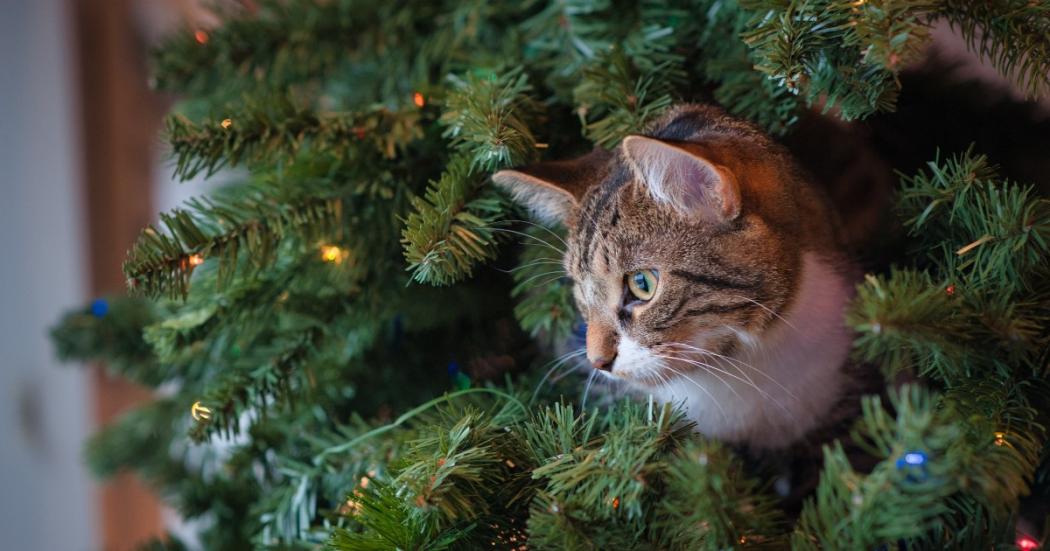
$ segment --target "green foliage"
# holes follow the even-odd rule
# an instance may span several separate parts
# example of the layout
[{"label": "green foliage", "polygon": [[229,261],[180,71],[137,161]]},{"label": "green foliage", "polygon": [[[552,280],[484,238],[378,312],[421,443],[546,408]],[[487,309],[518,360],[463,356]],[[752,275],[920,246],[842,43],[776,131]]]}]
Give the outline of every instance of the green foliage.
[{"label": "green foliage", "polygon": [[1009,76],[1029,97],[1037,97],[1050,91],[1050,4],[1043,1],[1003,0],[976,3],[954,0],[945,1],[940,13],[966,37],[970,48],[992,63],[1003,74]]},{"label": "green foliage", "polygon": [[890,376],[904,370],[915,370],[953,387],[977,375],[996,376],[1003,380],[1040,373],[1045,367],[1043,352],[1050,341],[1046,330],[1048,297],[1046,268],[1050,255],[1047,245],[1050,228],[1050,200],[1035,196],[1032,188],[999,181],[985,157],[970,153],[929,164],[927,172],[903,178],[899,209],[920,256],[933,267],[925,271],[896,270],[887,278],[869,276],[847,321],[861,334],[855,343],[859,357],[879,363]]},{"label": "green foliage", "polygon": [[820,0],[804,0],[795,2],[744,2],[756,12],[753,29],[745,33],[745,39],[757,54],[757,68],[791,91],[804,94],[810,105],[825,97],[824,110],[836,108],[845,119],[863,117],[876,111],[892,109],[898,90],[894,75],[902,66],[915,57],[926,38],[925,18],[936,5],[931,1],[906,2],[872,1],[851,3]]},{"label": "green foliage", "polygon": [[1032,187],[997,181],[995,170],[984,156],[968,153],[961,156],[929,163],[930,174],[923,173],[903,180],[900,209],[912,235],[919,239],[920,246],[930,248],[941,244],[952,249],[956,258],[951,261],[940,259],[942,251],[936,250],[930,255],[945,268],[950,261],[953,271],[966,279],[968,285],[1008,288],[1003,291],[1022,291],[1011,287],[1016,285],[1027,286],[1041,276],[1050,250],[1050,200],[1036,197]]},{"label": "green foliage", "polygon": [[536,116],[538,107],[527,95],[532,89],[525,74],[519,68],[498,76],[494,74],[468,75],[465,80],[453,79],[454,90],[446,100],[446,110],[441,120],[447,127],[443,136],[451,139],[454,146],[471,159],[471,168],[487,171],[524,164],[534,158],[537,145],[526,121]]},{"label": "green foliage", "polygon": [[672,79],[675,66],[670,62],[661,63],[642,73],[638,72],[621,50],[612,50],[610,54],[598,58],[595,63],[584,70],[581,83],[574,91],[574,98],[584,123],[584,135],[598,145],[610,149],[614,147],[627,135],[644,131],[648,123],[657,117],[672,104]]},{"label": "green foliage", "polygon": [[451,548],[456,543],[469,535],[470,527],[441,530],[435,517],[413,514],[410,506],[393,488],[380,482],[376,482],[353,502],[360,508],[359,521],[364,529],[363,533],[344,529],[336,530],[329,544],[329,549],[353,551],[385,551],[391,549],[410,549],[422,551],[437,551]]},{"label": "green foliage", "polygon": [[321,151],[334,151],[345,157],[364,157],[380,155],[390,159],[410,143],[422,137],[419,130],[420,113],[414,106],[395,112],[380,107],[357,113],[317,113],[299,106],[288,96],[276,95],[260,99],[250,96],[235,107],[227,106],[222,115],[196,123],[177,113],[167,119],[166,136],[175,158],[175,176],[185,180],[203,172],[208,176],[225,167],[262,162],[269,164],[290,160],[305,146]]},{"label": "green foliage", "polygon": [[162,230],[151,226],[146,229],[128,255],[123,268],[132,289],[153,297],[165,294],[173,298],[187,295],[192,272],[207,259],[218,263],[218,279],[225,282],[238,269],[253,273],[274,263],[281,240],[293,238],[305,243],[315,242],[323,236],[333,234],[341,214],[341,201],[319,186],[312,187],[303,182],[301,186],[278,189],[269,186],[253,185],[224,189],[211,196],[188,200],[183,208],[161,215]]},{"label": "green foliage", "polygon": [[756,54],[739,37],[751,27],[752,13],[740,9],[736,0],[711,0],[697,3],[705,12],[705,22],[697,32],[700,50],[707,53],[696,60],[697,70],[715,87],[712,94],[715,100],[732,113],[755,122],[773,134],[784,134],[796,120],[799,107],[799,99],[794,93],[760,72],[754,70]]},{"label": "green foliage", "polygon": [[751,548],[784,546],[785,542],[781,536],[785,529],[785,517],[776,500],[759,481],[747,475],[741,465],[725,447],[713,441],[698,441],[684,447],[669,464],[667,476],[667,496],[656,505],[655,520],[668,539],[662,542],[666,547],[676,549],[703,549],[714,550],[735,547]]},{"label": "green foliage", "polygon": [[860,287],[857,305],[846,319],[861,335],[855,342],[859,355],[865,362],[876,362],[883,367],[887,377],[918,367],[922,376],[935,376],[948,383],[970,375],[970,370],[982,362],[969,356],[972,351],[960,336],[965,336],[972,326],[972,320],[955,308],[955,302],[946,292],[948,285],[933,282],[925,272],[893,271],[888,279],[868,275],[865,285]]},{"label": "green foliage", "polygon": [[964,414],[956,408],[961,405],[947,396],[943,400],[917,387],[904,386],[899,393],[890,393],[894,414],[884,409],[877,397],[867,398],[854,437],[874,456],[883,460],[868,474],[857,473],[850,465],[840,444],[825,449],[825,463],[816,495],[807,502],[791,542],[794,549],[844,549],[871,548],[905,539],[911,547],[928,548],[927,534],[949,541],[966,537],[951,535],[960,528],[958,518],[973,518],[973,506],[982,509],[978,516],[1007,517],[1017,506],[1018,497],[1027,493],[1040,454],[1035,439],[1042,437],[1042,429],[1029,422],[1003,434],[1011,435],[998,444],[994,432],[980,429],[999,428],[1006,417],[1017,415],[1030,420],[1030,413],[1001,396],[991,395],[999,415],[985,418],[981,409]]},{"label": "green foliage", "polygon": [[158,319],[160,307],[141,299],[118,297],[105,297],[106,311],[100,315],[93,313],[90,306],[68,312],[51,331],[51,339],[60,360],[67,361],[105,361],[108,369],[134,381],[149,385],[157,385],[171,375],[162,371],[156,363],[149,346],[143,339],[142,328]]},{"label": "green foliage", "polygon": [[827,0],[745,0],[741,4],[754,15],[751,21],[752,29],[744,33],[745,40],[754,50],[758,68],[789,90],[803,94],[809,104],[819,104],[826,111],[834,108],[845,119],[862,118],[877,111],[892,110],[899,90],[898,73],[911,61],[915,60],[929,41],[928,26],[937,18],[944,17],[964,34],[973,48],[989,60],[1004,74],[1010,74],[1029,93],[1047,90],[1047,14],[1050,7],[1044,2],[1005,1],[978,5],[948,0],[870,0],[854,2],[838,2]]},{"label": "green foliage", "polygon": [[416,281],[438,285],[448,285],[471,275],[476,264],[494,257],[496,241],[492,228],[501,210],[501,199],[490,186],[485,185],[484,177],[472,169],[464,156],[451,161],[441,178],[431,183],[424,197],[411,200],[415,211],[407,217],[402,235],[405,257]]}]

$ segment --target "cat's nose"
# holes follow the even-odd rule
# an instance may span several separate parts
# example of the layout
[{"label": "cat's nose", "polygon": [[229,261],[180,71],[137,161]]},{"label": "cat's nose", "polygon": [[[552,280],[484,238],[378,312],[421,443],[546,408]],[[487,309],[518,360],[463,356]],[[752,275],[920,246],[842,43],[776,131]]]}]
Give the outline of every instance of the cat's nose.
[{"label": "cat's nose", "polygon": [[591,359],[592,366],[596,369],[604,371],[610,371],[616,356],[615,355],[609,356],[602,356],[595,358]]}]

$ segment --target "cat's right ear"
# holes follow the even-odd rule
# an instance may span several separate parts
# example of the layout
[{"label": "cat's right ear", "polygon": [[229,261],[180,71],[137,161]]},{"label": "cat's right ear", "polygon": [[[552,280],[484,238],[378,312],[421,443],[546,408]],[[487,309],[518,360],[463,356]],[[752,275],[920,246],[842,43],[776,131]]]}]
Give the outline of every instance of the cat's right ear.
[{"label": "cat's right ear", "polygon": [[548,224],[559,224],[567,226],[572,213],[590,186],[600,183],[612,153],[597,147],[591,153],[575,159],[539,163],[516,169],[501,170],[492,176],[492,182],[509,192],[516,201],[526,207],[541,221]]}]

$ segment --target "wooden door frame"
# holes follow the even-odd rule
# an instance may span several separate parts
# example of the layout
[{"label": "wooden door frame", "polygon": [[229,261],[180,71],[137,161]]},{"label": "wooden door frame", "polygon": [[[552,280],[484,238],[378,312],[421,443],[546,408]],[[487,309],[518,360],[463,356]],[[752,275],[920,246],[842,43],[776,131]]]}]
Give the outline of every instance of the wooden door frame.
[{"label": "wooden door frame", "polygon": [[[165,102],[148,90],[145,59],[146,47],[138,34],[132,12],[133,0],[70,0],[77,72],[83,179],[89,250],[88,258],[89,288],[94,296],[123,292],[125,282],[120,268],[124,256],[141,229],[152,220],[151,185],[156,144]],[[98,547],[110,551],[128,550],[147,540],[164,534],[160,503],[154,494],[132,474],[125,473],[103,483],[97,496],[100,542]],[[111,376],[100,366],[94,366],[92,381],[95,422],[100,426],[107,424],[127,409],[151,398],[148,391],[125,380]]]}]

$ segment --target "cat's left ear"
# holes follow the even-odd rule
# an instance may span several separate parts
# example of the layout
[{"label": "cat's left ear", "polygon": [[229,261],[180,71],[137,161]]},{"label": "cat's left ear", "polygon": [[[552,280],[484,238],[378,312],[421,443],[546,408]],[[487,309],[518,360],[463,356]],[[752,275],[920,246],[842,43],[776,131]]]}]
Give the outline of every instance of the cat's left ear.
[{"label": "cat's left ear", "polygon": [[574,159],[539,163],[515,169],[501,170],[492,176],[493,183],[506,190],[520,203],[529,209],[537,218],[546,223],[555,223],[567,226],[574,210],[588,189],[600,183],[612,155],[609,151],[596,147],[592,152]]},{"label": "cat's left ear", "polygon": [[734,220],[740,213],[741,207],[740,191],[735,177],[730,170],[706,158],[693,144],[679,145],[641,136],[629,136],[624,139],[622,146],[625,157],[637,177],[644,183],[655,200],[669,206],[687,216],[712,218],[722,221]]}]

